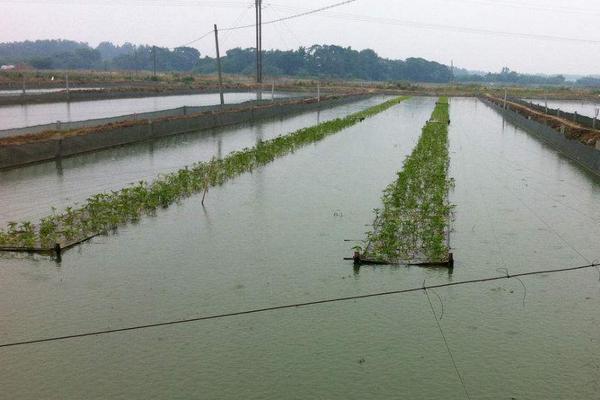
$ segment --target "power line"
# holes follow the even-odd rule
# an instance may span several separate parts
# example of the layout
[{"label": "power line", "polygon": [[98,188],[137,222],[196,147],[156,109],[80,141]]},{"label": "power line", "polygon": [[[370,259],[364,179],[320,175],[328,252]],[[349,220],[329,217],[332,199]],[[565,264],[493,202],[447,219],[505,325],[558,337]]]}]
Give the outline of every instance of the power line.
[{"label": "power line", "polygon": [[180,46],[177,47],[186,47],[199,41],[207,37],[213,33],[213,30],[207,32],[198,38],[195,39]]},{"label": "power line", "polygon": [[[251,4],[246,7],[245,8],[243,12],[239,14],[238,19],[237,17],[233,25],[236,25],[241,22],[241,21],[247,14],[250,9],[254,7]],[[228,37],[229,38],[231,34],[230,32],[226,32],[223,36],[221,41],[224,46],[227,42]]]},{"label": "power line", "polygon": [[192,2],[172,0],[171,1],[155,0],[114,0],[110,1],[96,0],[87,1],[75,0],[0,0],[0,3],[17,3],[22,5],[27,4],[41,4],[48,5],[48,3],[53,4],[83,6],[107,6],[111,7],[116,6],[120,7],[126,5],[126,6],[145,7],[201,7],[238,8],[247,4],[246,2],[218,1],[190,1]]},{"label": "power line", "polygon": [[477,4],[487,6],[498,7],[496,6],[523,9],[527,9],[537,11],[544,11],[554,13],[562,13],[577,14],[591,16],[595,16],[600,15],[600,11],[591,9],[586,9],[569,7],[551,6],[545,6],[526,4],[521,2],[517,3],[509,1],[487,0],[449,0],[458,3],[466,3]]},{"label": "power line", "polygon": [[448,31],[462,33],[469,33],[485,35],[498,36],[513,37],[525,39],[532,39],[554,41],[595,44],[600,44],[600,40],[587,39],[543,34],[514,32],[479,28],[474,28],[432,23],[425,23],[413,21],[382,17],[375,17],[346,13],[324,14],[326,18],[338,18],[360,22],[374,23],[388,25],[404,26],[422,29]]},{"label": "power line", "polygon": [[217,319],[268,312],[273,311],[311,306],[316,305],[387,296],[448,287],[494,281],[535,275],[574,271],[592,268],[600,266],[600,263],[594,263],[587,265],[550,270],[535,271],[515,274],[512,275],[507,272],[505,276],[500,276],[425,286],[413,288],[367,294],[312,301],[301,303],[268,307],[257,309],[186,319],[142,325],[69,335],[30,340],[0,344],[0,348],[4,348],[65,340],[140,330],[150,328],[170,326]]},{"label": "power line", "polygon": [[[421,29],[447,31],[462,33],[469,33],[496,36],[515,37],[525,39],[531,39],[594,44],[600,44],[600,40],[587,39],[570,37],[531,33],[514,32],[479,28],[474,28],[442,24],[428,23],[385,17],[380,17],[348,13],[332,12],[327,12],[322,15],[327,18],[349,20],[359,22],[373,23],[387,25],[406,26]],[[290,10],[290,7],[269,3],[273,7]]]},{"label": "power line", "polygon": [[[285,28],[290,34],[297,42],[299,47],[302,47],[302,42],[296,34],[290,27],[289,24],[288,25],[286,21],[283,21],[283,24]],[[271,3],[267,5],[272,7],[270,8],[280,17],[282,16],[276,9],[274,6],[273,8]]]},{"label": "power line", "polygon": [[[327,13],[323,16],[330,18],[335,18],[388,25],[406,26],[421,29],[438,30],[496,36],[515,37],[519,38],[579,43],[600,44],[600,40],[587,39],[543,34],[515,32],[456,26],[442,24],[424,23],[413,21],[344,13]],[[342,2],[292,15],[274,20],[262,22],[266,25],[297,18],[325,11],[357,1],[358,0],[348,0]],[[182,2],[171,2],[169,5],[185,6],[206,5],[224,7],[232,7],[247,6],[247,3],[241,2]],[[534,9],[562,12],[584,12],[588,15],[599,15],[584,9],[536,7]],[[241,26],[236,26],[220,29],[221,32],[256,27],[255,23]],[[178,47],[185,47],[203,39],[214,32],[211,30],[200,37]],[[79,1],[58,0],[53,2],[58,3],[82,5]],[[518,3],[502,2],[497,5],[515,7],[519,7]],[[483,0],[462,0],[476,3],[494,5]],[[30,0],[24,3],[47,3],[46,1]],[[291,9],[291,7],[268,3],[275,7]],[[0,3],[15,3],[15,0],[0,0]],[[521,5],[520,8],[534,8]]]},{"label": "power line", "polygon": [[[262,25],[267,25],[298,18],[314,14],[331,9],[338,7],[351,3],[358,1],[356,0],[348,0],[333,4],[323,7],[311,10],[288,16],[280,18],[273,20],[262,22]],[[236,30],[241,29],[256,27],[256,24],[248,24],[250,25],[237,26],[221,29],[224,31]]]},{"label": "power line", "polygon": [[[311,10],[288,16],[268,21],[262,22],[262,25],[268,25],[301,17],[314,14],[334,8],[357,1],[358,0],[347,0],[342,2],[341,2],[330,5],[316,9]],[[227,27],[218,29],[221,32],[225,32],[250,28],[254,28],[258,25],[255,23],[253,24]],[[198,38],[178,47],[185,47],[197,42],[203,39],[213,33],[213,30],[207,32]]]}]

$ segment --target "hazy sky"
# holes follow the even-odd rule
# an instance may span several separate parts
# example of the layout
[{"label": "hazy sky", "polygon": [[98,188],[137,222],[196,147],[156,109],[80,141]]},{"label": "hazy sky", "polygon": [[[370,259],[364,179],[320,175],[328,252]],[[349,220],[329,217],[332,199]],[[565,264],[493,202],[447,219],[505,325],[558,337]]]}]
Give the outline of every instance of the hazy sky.
[{"label": "hazy sky", "polygon": [[[263,27],[263,48],[287,49],[316,44],[336,44],[357,49],[372,48],[383,57],[394,58],[422,57],[448,64],[453,60],[456,66],[498,72],[504,65],[521,72],[584,74],[600,74],[600,1],[584,0],[369,0],[359,0],[353,3],[325,12]],[[87,42],[93,46],[104,40],[119,43],[154,44],[166,47],[176,47],[203,35],[216,23],[221,27],[254,23],[254,1],[126,0],[0,0],[2,11],[0,15],[0,42],[60,38]],[[335,3],[341,0],[263,0],[263,21],[270,20]],[[222,49],[254,46],[254,30],[249,29],[221,33]],[[203,54],[214,55],[214,38],[210,35],[194,44]],[[584,41],[561,40],[553,38],[542,39],[538,36],[580,39]],[[527,34],[523,37],[510,36],[505,33]]]}]

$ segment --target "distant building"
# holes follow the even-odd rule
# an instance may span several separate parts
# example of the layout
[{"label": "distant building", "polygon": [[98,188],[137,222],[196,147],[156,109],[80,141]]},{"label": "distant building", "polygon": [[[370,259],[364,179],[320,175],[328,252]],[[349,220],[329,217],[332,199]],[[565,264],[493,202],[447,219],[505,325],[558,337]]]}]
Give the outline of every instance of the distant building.
[{"label": "distant building", "polygon": [[0,70],[5,71],[9,70],[13,70],[17,68],[16,67],[15,65],[2,65],[1,67],[0,65]]}]

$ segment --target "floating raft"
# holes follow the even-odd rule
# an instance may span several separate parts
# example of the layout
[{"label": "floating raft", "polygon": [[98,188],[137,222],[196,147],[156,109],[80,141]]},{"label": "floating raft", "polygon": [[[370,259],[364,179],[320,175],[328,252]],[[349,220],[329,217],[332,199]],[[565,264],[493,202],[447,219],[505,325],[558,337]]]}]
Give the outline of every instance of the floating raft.
[{"label": "floating raft", "polygon": [[350,258],[344,258],[344,260],[353,261],[355,265],[400,265],[411,266],[434,267],[439,267],[454,268],[454,262],[453,253],[449,253],[448,260],[442,261],[420,260],[400,260],[396,261],[384,260],[377,260],[366,258],[358,252],[355,252],[354,256]]},{"label": "floating raft", "polygon": [[375,209],[375,218],[365,246],[354,246],[354,254],[351,259],[356,266],[365,265],[396,265],[453,268],[454,262],[449,243],[452,205],[448,202],[448,194],[454,182],[448,176],[450,162],[448,144],[448,130],[449,118],[447,97],[439,98],[430,118],[422,129],[421,135],[414,149],[404,162],[402,170],[398,172],[396,180],[386,187],[382,196],[383,209]]},{"label": "floating raft", "polygon": [[38,254],[55,256],[59,260],[61,259],[62,253],[78,245],[88,241],[95,237],[96,237],[102,234],[100,233],[79,240],[73,241],[60,243],[56,243],[53,247],[22,247],[0,246],[0,252],[24,253],[31,254]]}]

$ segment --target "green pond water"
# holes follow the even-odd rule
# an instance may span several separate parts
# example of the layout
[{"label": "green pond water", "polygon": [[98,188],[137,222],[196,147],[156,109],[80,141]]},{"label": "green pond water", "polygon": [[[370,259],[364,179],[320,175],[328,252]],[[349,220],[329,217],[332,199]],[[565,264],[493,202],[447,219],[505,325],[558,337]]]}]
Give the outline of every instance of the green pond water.
[{"label": "green pond water", "polygon": [[51,207],[55,207],[59,210],[85,201],[89,196],[102,192],[120,189],[130,184],[143,180],[153,180],[158,174],[175,171],[198,161],[209,161],[213,156],[222,157],[233,151],[255,146],[258,140],[265,140],[325,121],[344,116],[384,101],[390,97],[377,96],[360,101],[319,111],[304,113],[287,118],[264,120],[252,125],[246,124],[225,128],[191,133],[163,138],[155,141],[114,148],[67,158],[59,162],[46,162],[10,170],[0,171],[0,226],[5,227],[9,221],[31,220],[36,221],[50,213]]},{"label": "green pond water", "polygon": [[[542,143],[508,123],[477,99],[450,99],[451,174],[457,182],[450,199],[456,206],[451,242],[456,260],[454,271],[408,267],[363,267],[358,270],[342,258],[351,255],[349,239],[361,239],[373,219],[372,209],[380,206],[381,191],[390,183],[412,149],[434,107],[435,98],[413,98],[381,114],[211,190],[203,209],[199,194],[107,237],[100,237],[65,254],[60,265],[42,257],[0,257],[0,343],[71,334],[338,297],[401,289],[505,274],[500,267],[513,273],[582,265],[600,257],[600,180],[586,173]],[[462,399],[466,397],[424,293],[412,293],[275,311],[216,320],[0,349],[0,398],[39,399],[191,399]],[[527,290],[515,279],[440,289],[430,293],[439,321],[471,399],[594,399],[600,390],[600,276],[596,268],[574,272],[521,278]],[[36,203],[34,195],[21,201]]]}]

